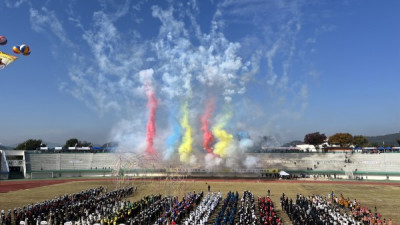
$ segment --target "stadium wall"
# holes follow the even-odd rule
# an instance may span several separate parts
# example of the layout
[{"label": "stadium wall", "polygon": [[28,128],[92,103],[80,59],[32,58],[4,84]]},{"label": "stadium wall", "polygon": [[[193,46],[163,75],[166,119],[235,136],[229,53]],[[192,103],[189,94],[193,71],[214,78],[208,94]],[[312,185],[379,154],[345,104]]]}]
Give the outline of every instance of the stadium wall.
[{"label": "stadium wall", "polygon": [[[142,176],[151,174],[158,175],[164,175],[169,173],[184,174],[191,176],[218,176],[241,177],[257,177],[271,169],[284,170],[290,173],[317,175],[326,174],[334,174],[339,178],[345,178],[349,176],[356,176],[380,179],[396,179],[400,178],[400,153],[365,154],[361,153],[248,153],[243,157],[252,157],[256,159],[254,165],[247,167],[238,164],[237,168],[225,167],[214,169],[207,168],[200,162],[194,165],[187,166],[178,162],[160,162],[130,153],[26,153],[27,173],[26,177],[30,178],[33,171],[33,179],[41,173],[49,175],[52,171],[51,177],[74,177],[97,176],[114,176],[120,173],[130,176]],[[167,169],[164,171],[158,171],[161,169]]]}]

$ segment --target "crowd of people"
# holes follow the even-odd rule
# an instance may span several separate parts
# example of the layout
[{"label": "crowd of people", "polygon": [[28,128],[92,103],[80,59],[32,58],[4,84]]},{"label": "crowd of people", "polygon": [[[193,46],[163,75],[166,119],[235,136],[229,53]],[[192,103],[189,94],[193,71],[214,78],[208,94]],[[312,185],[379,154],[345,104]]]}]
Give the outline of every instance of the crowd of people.
[{"label": "crowd of people", "polygon": [[343,198],[344,195],[336,196],[332,193],[328,197],[316,195],[306,197],[299,194],[296,197],[295,202],[283,194],[281,197],[281,202],[282,210],[286,212],[294,225],[300,224],[321,225],[337,225],[341,224],[346,225],[394,225],[392,218],[387,221],[377,212],[376,207],[374,212],[367,208],[362,206],[356,199],[352,200]]},{"label": "crowd of people", "polygon": [[360,202],[355,199],[351,200],[348,197],[346,200],[342,194],[339,196],[335,196],[332,192],[331,197],[332,204],[339,206],[342,209],[350,212],[353,218],[354,218],[358,221],[361,221],[364,225],[368,224],[369,225],[394,225],[393,221],[390,217],[387,221],[386,218],[382,218],[381,214],[378,212],[376,207],[372,210],[364,206],[361,206]]},{"label": "crowd of people", "polygon": [[238,213],[238,218],[239,220],[237,224],[244,225],[254,225],[258,224],[257,222],[257,218],[255,210],[255,199],[253,194],[249,191],[245,190],[242,196],[240,206]]},{"label": "crowd of people", "polygon": [[281,198],[282,209],[286,212],[294,225],[298,225],[302,224],[307,225],[337,225],[341,224],[345,225],[356,224],[362,224],[347,214],[340,211],[338,207],[335,207],[331,204],[329,202],[326,197],[320,196],[310,196],[306,197],[299,194],[296,197],[295,202],[287,197],[283,194]]},{"label": "crowd of people", "polygon": [[238,192],[234,193],[234,192],[229,191],[226,198],[224,199],[222,207],[215,220],[215,221],[214,225],[233,225],[235,220],[235,216],[237,211],[238,200],[239,196]]},{"label": "crowd of people", "polygon": [[194,224],[199,225],[207,225],[211,215],[215,210],[222,198],[222,196],[221,192],[216,193],[212,191],[211,195],[209,192],[206,196],[197,207],[196,210],[192,211],[187,219],[185,219],[183,224],[188,225]]},{"label": "crowd of people", "polygon": [[281,220],[277,215],[274,206],[274,204],[270,198],[270,193],[268,190],[268,195],[265,197],[258,198],[259,212],[260,220],[260,224],[263,225],[281,225],[283,224]]},{"label": "crowd of people", "polygon": [[[240,198],[239,192],[228,192],[226,197],[221,204],[222,196],[221,192],[208,192],[204,198],[204,192],[188,192],[183,196],[181,202],[177,196],[148,195],[133,203],[126,199],[136,192],[138,188],[130,186],[107,192],[105,187],[100,186],[73,194],[68,194],[49,200],[8,211],[1,210],[1,216],[0,225],[106,225],[117,225],[121,224],[134,225],[190,225],[205,225],[209,224],[220,225],[282,225],[284,221],[278,216],[271,198],[269,189],[266,197],[258,197],[258,207],[256,208],[254,195],[249,191],[245,190]],[[362,206],[356,199],[352,200],[341,195],[337,196],[332,193],[327,196],[313,195],[308,197],[298,194],[295,199],[289,198],[283,193],[280,199],[282,211],[286,212],[293,225],[395,225],[391,219],[387,220],[378,213],[376,207],[372,210]]]},{"label": "crowd of people", "polygon": [[31,225],[44,224],[64,225],[67,222],[76,222],[79,224],[92,224],[101,220],[107,216],[115,214],[119,208],[124,206],[130,202],[121,201],[121,200],[133,194],[133,192],[137,190],[136,187],[129,187],[107,192],[105,188],[101,186],[101,187],[86,190],[75,194],[65,195],[39,203],[28,205],[18,209],[14,208],[14,210],[9,209],[7,215],[2,209],[1,214],[1,223],[6,225],[19,224]]},{"label": "crowd of people", "polygon": [[173,225],[180,224],[183,219],[187,218],[192,210],[199,204],[203,197],[204,193],[202,192],[198,193],[194,192],[189,192],[183,197],[182,201],[178,201],[178,197],[166,197],[166,204],[163,204],[161,217],[157,219],[156,224],[160,225],[169,224]]}]

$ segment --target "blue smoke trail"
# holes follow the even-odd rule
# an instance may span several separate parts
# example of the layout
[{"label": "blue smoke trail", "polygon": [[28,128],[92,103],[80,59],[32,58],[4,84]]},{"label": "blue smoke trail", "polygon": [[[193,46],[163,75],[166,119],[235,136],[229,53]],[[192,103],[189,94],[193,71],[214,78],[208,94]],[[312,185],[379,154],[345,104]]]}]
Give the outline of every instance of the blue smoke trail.
[{"label": "blue smoke trail", "polygon": [[176,116],[178,115],[178,111],[177,107],[174,107],[173,111],[172,109],[169,116],[169,123],[172,124],[172,129],[173,133],[168,137],[167,142],[167,148],[166,152],[164,156],[164,159],[170,159],[173,154],[175,151],[175,149],[180,140],[181,136],[181,127],[178,120]]}]

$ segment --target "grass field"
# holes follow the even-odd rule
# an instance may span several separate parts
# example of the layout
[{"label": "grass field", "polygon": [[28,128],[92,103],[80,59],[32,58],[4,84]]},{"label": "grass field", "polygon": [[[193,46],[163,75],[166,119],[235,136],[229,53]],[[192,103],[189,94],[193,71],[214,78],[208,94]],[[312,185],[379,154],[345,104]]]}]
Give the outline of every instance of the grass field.
[{"label": "grass field", "polygon": [[[279,204],[279,199],[283,192],[289,197],[295,198],[297,193],[305,195],[315,194],[328,196],[332,191],[337,195],[343,194],[345,198],[356,199],[364,206],[373,209],[375,205],[384,218],[392,218],[396,223],[400,223],[400,216],[399,212],[400,206],[400,187],[388,185],[368,185],[360,183],[356,184],[350,182],[342,184],[328,184],[311,182],[307,183],[285,182],[258,182],[257,180],[241,181],[204,181],[182,180],[174,180],[166,182],[165,180],[153,181],[124,181],[123,184],[131,184],[138,187],[138,192],[129,199],[135,201],[146,195],[159,193],[163,194],[182,196],[184,192],[193,191],[206,191],[209,183],[211,187],[211,191],[221,191],[225,198],[227,191],[238,191],[240,195],[244,190],[249,190],[256,196],[265,196],[269,188],[271,191],[271,198],[277,206],[278,214],[281,215]],[[23,190],[0,193],[0,209],[11,209],[25,205],[38,202],[68,193],[75,193],[83,190],[102,185],[107,186],[109,190],[113,189],[120,185],[120,182],[110,180],[96,181],[77,181]],[[288,217],[284,218],[286,223]]]}]

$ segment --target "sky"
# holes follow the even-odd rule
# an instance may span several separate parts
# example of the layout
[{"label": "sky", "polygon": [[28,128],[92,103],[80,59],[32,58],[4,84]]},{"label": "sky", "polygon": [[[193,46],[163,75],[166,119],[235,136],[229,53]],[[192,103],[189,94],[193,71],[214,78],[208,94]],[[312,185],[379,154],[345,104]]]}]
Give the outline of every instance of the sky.
[{"label": "sky", "polygon": [[[302,140],[305,134],[318,131],[328,136],[338,132],[348,132],[354,135],[380,135],[400,132],[399,111],[400,56],[399,1],[394,0],[338,1],[241,0],[137,1],[120,1],[5,0],[0,5],[0,34],[8,39],[8,44],[0,47],[0,51],[20,57],[0,72],[0,143],[7,145],[19,144],[29,138],[41,139],[45,142],[63,144],[71,137],[101,145],[110,141],[119,142],[124,148],[136,151],[162,151],[169,148],[185,152],[184,143],[191,145],[190,151],[203,151],[205,130],[213,133],[215,149],[223,137],[216,134],[238,136],[241,132],[254,141],[262,136],[270,136],[271,145],[279,145],[294,140]],[[31,56],[12,54],[12,46],[26,44],[31,48]]]}]

